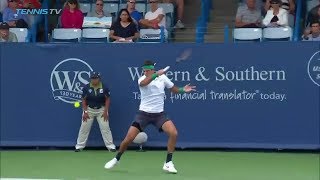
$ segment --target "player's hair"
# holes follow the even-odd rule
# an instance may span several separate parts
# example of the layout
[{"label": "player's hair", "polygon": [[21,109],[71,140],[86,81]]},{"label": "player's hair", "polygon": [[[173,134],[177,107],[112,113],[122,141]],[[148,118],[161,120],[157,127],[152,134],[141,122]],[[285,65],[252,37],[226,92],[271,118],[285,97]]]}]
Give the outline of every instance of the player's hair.
[{"label": "player's hair", "polygon": [[142,66],[147,66],[151,65],[154,66],[156,64],[154,62],[150,60],[146,60],[145,62],[144,60],[144,65]]}]

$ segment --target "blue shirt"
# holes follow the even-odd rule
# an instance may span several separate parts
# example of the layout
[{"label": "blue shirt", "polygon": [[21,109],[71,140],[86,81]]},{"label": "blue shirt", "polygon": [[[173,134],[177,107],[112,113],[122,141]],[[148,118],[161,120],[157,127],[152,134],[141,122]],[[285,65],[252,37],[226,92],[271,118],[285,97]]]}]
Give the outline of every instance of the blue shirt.
[{"label": "blue shirt", "polygon": [[87,105],[91,108],[96,109],[102,108],[100,107],[105,106],[105,100],[110,97],[110,91],[102,82],[96,89],[89,83],[82,89],[83,93],[82,96],[86,101]]},{"label": "blue shirt", "polygon": [[3,22],[18,21],[16,20],[22,19],[26,22],[28,22],[27,20],[27,16],[24,14],[16,14],[18,13],[14,11],[8,7],[4,9],[3,12]]},{"label": "blue shirt", "polygon": [[132,11],[134,12],[131,12],[130,16],[137,22],[138,25],[139,23],[139,22],[142,18],[142,17],[141,13],[136,10]]}]

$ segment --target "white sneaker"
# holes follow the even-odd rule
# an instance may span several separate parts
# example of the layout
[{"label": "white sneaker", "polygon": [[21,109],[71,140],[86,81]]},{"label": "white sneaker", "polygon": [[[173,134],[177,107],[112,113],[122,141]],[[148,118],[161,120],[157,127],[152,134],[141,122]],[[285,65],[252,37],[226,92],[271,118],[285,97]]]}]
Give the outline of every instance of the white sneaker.
[{"label": "white sneaker", "polygon": [[177,170],[176,170],[172,161],[171,161],[167,163],[164,163],[163,170],[167,172],[176,174],[177,172]]},{"label": "white sneaker", "polygon": [[116,152],[116,148],[107,148],[109,152]]},{"label": "white sneaker", "polygon": [[106,163],[104,167],[106,169],[110,169],[114,167],[115,165],[119,163],[119,161],[115,158],[113,158],[113,159]]},{"label": "white sneaker", "polygon": [[174,28],[179,29],[184,29],[185,27],[185,25],[179,20],[178,20],[175,26],[174,27]]}]

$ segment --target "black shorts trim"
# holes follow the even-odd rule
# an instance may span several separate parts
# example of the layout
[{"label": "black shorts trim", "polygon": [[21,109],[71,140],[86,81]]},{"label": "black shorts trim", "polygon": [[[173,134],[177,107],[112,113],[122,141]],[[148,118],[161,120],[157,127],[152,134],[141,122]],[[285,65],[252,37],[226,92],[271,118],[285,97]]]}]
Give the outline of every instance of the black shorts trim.
[{"label": "black shorts trim", "polygon": [[165,122],[163,122],[163,123],[159,129],[157,130],[160,132],[164,132],[162,128],[162,127],[166,122],[171,121],[170,119],[166,118]]},{"label": "black shorts trim", "polygon": [[133,122],[131,126],[136,127],[140,132],[144,132],[143,131],[141,128],[139,123],[135,122]]}]

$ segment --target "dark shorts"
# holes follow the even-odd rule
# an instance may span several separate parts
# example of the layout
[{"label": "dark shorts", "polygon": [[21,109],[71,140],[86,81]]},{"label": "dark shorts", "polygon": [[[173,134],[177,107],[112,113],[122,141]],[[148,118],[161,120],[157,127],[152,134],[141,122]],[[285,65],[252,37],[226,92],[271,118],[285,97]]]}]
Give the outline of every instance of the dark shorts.
[{"label": "dark shorts", "polygon": [[151,124],[158,128],[159,131],[162,132],[162,126],[165,122],[170,121],[164,112],[158,113],[149,113],[142,111],[138,111],[135,117],[135,119],[131,126],[133,126],[137,128],[141,131],[142,131],[150,124]]}]

